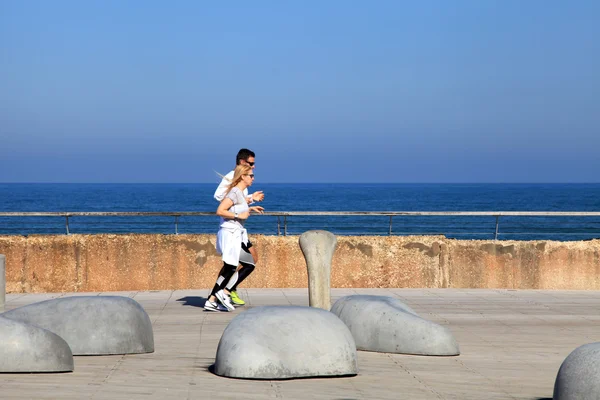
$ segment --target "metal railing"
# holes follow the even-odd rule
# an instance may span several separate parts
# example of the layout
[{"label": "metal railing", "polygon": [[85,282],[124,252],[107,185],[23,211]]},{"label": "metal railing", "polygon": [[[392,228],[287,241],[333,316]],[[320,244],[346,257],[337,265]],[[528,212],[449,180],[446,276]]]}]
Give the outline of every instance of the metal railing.
[{"label": "metal railing", "polygon": [[[500,217],[600,217],[600,212],[556,212],[534,211],[394,211],[339,211],[335,212],[327,211],[297,211],[295,212],[266,212],[261,215],[277,217],[277,235],[281,235],[283,226],[283,236],[288,235],[288,217],[297,216],[385,216],[389,217],[388,235],[393,235],[393,217],[438,216],[488,216],[495,217],[494,241],[498,239]],[[179,234],[179,218],[186,216],[215,216],[215,212],[0,212],[0,217],[64,217],[66,234],[70,234],[69,223],[69,218],[76,217],[173,217],[175,234]]]}]

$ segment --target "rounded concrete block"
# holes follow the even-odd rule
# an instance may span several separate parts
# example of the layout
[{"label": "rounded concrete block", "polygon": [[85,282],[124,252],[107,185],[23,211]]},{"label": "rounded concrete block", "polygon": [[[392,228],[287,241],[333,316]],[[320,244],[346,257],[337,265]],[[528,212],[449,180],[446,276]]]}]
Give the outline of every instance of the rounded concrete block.
[{"label": "rounded concrete block", "polygon": [[312,230],[302,234],[299,239],[299,244],[306,261],[308,273],[309,306],[329,310],[331,306],[330,293],[331,265],[333,255],[337,245],[337,239],[332,233],[322,230]]},{"label": "rounded concrete block", "polygon": [[67,343],[59,336],[51,332],[38,327],[15,321],[0,316],[0,373],[50,372],[68,372],[74,369],[73,355]]},{"label": "rounded concrete block", "polygon": [[83,296],[79,297],[68,297],[49,300],[21,307],[2,314],[4,317],[30,324],[46,329],[62,337],[69,345],[74,355],[100,355],[150,353],[154,351],[154,344],[152,324],[145,310],[135,301],[127,297],[117,296]]},{"label": "rounded concrete block", "polygon": [[596,342],[579,346],[569,354],[560,366],[555,383],[553,398],[555,400],[576,400],[600,399],[600,342]]},{"label": "rounded concrete block", "polygon": [[422,318],[408,306],[397,299],[385,296],[353,295],[341,298],[333,305],[331,312],[338,316],[348,327],[354,337],[358,350],[389,353],[440,356],[452,356],[460,354],[459,347],[451,332],[446,328],[440,325]]},{"label": "rounded concrete block", "polygon": [[326,377],[355,375],[358,373],[356,348],[354,340],[347,327],[332,313],[317,308],[293,306],[265,306],[251,309],[235,317],[225,329],[218,346],[214,368],[216,374],[224,377],[254,379],[284,379],[310,377]]}]

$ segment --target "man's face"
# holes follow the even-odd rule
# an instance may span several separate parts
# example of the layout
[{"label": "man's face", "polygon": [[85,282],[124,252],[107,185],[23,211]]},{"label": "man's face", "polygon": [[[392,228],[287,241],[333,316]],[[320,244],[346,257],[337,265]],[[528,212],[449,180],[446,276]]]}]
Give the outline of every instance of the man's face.
[{"label": "man's face", "polygon": [[246,160],[242,160],[241,159],[240,164],[245,165],[249,165],[253,170],[255,167],[255,158],[253,157],[248,157],[248,159]]}]

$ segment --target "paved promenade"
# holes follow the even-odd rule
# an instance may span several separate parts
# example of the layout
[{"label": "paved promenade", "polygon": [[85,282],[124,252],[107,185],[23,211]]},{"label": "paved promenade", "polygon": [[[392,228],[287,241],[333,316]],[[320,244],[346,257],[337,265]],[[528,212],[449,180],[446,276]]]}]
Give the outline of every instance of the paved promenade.
[{"label": "paved promenade", "polygon": [[209,371],[222,332],[232,318],[250,307],[266,305],[308,305],[307,289],[250,289],[239,291],[249,304],[231,313],[208,313],[202,309],[207,290],[57,294],[8,294],[6,310],[52,298],[73,295],[122,295],[132,297],[146,309],[153,323],[156,352],[151,354],[118,356],[75,357],[75,372],[55,374],[0,374],[0,399],[11,399],[296,399],[307,398],[347,400],[358,399],[551,399],[557,371],[564,358],[579,345],[600,340],[600,291],[544,291],[457,289],[332,289],[333,302],[341,296],[360,293],[394,296],[405,302],[423,317],[448,326],[459,342],[462,354],[457,357],[431,357],[359,352],[359,376],[348,378],[308,379],[281,381],[254,381],[220,378]]}]

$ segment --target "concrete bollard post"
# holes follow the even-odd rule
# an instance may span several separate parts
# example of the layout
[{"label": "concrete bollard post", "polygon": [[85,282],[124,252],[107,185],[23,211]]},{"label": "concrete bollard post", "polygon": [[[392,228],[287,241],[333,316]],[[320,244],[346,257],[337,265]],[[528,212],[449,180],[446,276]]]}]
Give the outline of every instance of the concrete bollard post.
[{"label": "concrete bollard post", "polygon": [[5,256],[1,254],[0,255],[0,312],[4,312],[5,306],[6,283]]},{"label": "concrete bollard post", "polygon": [[322,230],[312,230],[304,233],[300,236],[299,243],[307,264],[309,297],[309,305],[312,307],[321,308],[329,311],[331,307],[330,285],[331,275],[331,264],[334,252],[337,245],[337,239],[332,233]]}]

